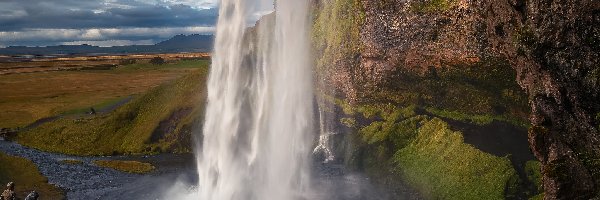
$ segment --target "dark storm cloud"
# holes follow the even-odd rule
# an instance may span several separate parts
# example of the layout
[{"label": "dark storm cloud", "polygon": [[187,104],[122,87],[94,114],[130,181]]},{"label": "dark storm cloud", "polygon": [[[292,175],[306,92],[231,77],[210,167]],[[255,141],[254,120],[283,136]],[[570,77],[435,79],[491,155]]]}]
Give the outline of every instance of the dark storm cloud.
[{"label": "dark storm cloud", "polygon": [[118,1],[114,2],[106,1],[100,1],[86,2],[70,0],[41,1],[23,0],[18,1],[0,2],[0,23],[0,31],[17,31],[29,29],[39,29],[43,28],[60,29],[110,28],[119,27],[175,27],[198,26],[214,26],[218,13],[217,8],[202,9],[194,8],[189,5],[177,4],[168,5],[142,3],[135,1]]},{"label": "dark storm cloud", "polygon": [[14,45],[41,46],[61,44],[93,43],[104,44],[131,44],[157,42],[171,37],[177,34],[212,34],[218,15],[218,8],[216,8],[216,0],[54,0],[50,1],[36,0],[0,0],[0,47]]}]

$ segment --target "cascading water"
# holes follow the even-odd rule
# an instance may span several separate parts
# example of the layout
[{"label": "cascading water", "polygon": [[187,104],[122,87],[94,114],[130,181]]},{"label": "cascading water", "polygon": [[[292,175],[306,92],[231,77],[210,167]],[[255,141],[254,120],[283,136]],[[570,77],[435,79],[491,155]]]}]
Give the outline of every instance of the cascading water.
[{"label": "cascading water", "polygon": [[261,21],[260,25],[253,29],[247,29],[246,23],[256,10],[255,4],[261,0],[221,0],[213,60],[208,85],[208,100],[204,126],[204,134],[202,148],[198,150],[199,195],[202,200],[213,199],[219,200],[236,199],[299,199],[310,193],[309,180],[309,161],[313,138],[313,94],[312,74],[308,56],[308,0],[279,0],[276,4],[275,13]]}]

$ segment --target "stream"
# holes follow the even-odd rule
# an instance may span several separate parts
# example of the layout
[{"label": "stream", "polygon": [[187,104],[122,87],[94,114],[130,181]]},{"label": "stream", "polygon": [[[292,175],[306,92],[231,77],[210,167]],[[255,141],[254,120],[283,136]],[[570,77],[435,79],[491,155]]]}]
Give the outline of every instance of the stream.
[{"label": "stream", "polygon": [[[42,175],[46,176],[49,182],[61,188],[65,191],[67,199],[172,199],[180,193],[191,192],[197,184],[198,178],[195,163],[195,157],[191,154],[165,154],[149,156],[123,156],[89,157],[72,156],[45,152],[23,146],[13,142],[0,140],[0,151],[13,156],[23,157],[32,161],[38,168]],[[417,199],[410,193],[394,192],[384,187],[376,186],[363,174],[346,172],[341,164],[327,164],[315,163],[312,168],[313,172],[312,184],[314,193],[307,195],[311,199],[367,200],[392,199]],[[95,166],[91,161],[95,160],[134,160],[153,164],[157,170],[147,174],[134,174],[122,172],[112,169]],[[82,164],[68,164],[61,161],[66,160],[81,160]]]}]

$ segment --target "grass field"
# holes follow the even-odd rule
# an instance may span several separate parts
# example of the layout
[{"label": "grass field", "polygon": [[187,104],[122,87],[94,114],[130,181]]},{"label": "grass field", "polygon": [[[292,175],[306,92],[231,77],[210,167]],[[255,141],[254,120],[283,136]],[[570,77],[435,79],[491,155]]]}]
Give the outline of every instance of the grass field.
[{"label": "grass field", "polygon": [[[19,133],[16,137],[16,141],[24,145],[46,151],[77,155],[149,154],[164,152],[189,152],[191,147],[189,143],[193,126],[201,116],[205,94],[205,83],[208,72],[208,61],[180,61],[180,62],[168,65],[147,67],[142,64],[130,65],[117,70],[103,73],[121,76],[133,73],[151,74],[156,73],[173,74],[173,79],[160,82],[153,79],[152,84],[160,84],[160,86],[154,87],[146,85],[150,89],[140,93],[129,102],[109,113],[83,117],[65,117],[43,124],[36,128]],[[57,113],[80,107],[87,108],[92,105],[106,101],[93,100],[84,96],[72,100],[79,102],[85,97],[87,105],[81,103],[76,106],[65,105],[65,109]],[[102,92],[114,94],[122,92],[114,87]],[[110,95],[109,99],[133,94],[129,93],[120,95]]]},{"label": "grass field", "polygon": [[23,158],[7,155],[1,152],[0,153],[0,183],[2,186],[2,190],[5,190],[4,186],[10,181],[15,182],[15,189],[18,198],[25,198],[30,191],[34,190],[41,194],[40,199],[64,199],[64,194],[62,190],[54,185],[48,184],[47,179],[42,175],[40,173],[35,165],[29,160]]},{"label": "grass field", "polygon": [[90,107],[104,104],[133,95],[137,95],[166,82],[174,80],[209,64],[209,60],[173,61],[164,65],[153,65],[143,62],[130,65],[121,66],[111,70],[54,71],[50,72],[24,73],[0,75],[0,128],[13,128],[25,126],[43,118],[71,112],[78,109],[87,111]]}]

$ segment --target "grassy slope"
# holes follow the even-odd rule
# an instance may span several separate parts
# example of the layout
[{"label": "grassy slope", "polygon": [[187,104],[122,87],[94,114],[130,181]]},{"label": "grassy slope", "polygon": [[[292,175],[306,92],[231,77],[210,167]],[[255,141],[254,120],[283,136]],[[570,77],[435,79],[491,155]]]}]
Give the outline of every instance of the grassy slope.
[{"label": "grassy slope", "polygon": [[397,172],[406,180],[428,198],[437,199],[502,199],[507,195],[506,190],[516,188],[515,178],[518,178],[516,172],[508,158],[494,156],[483,152],[468,144],[464,143],[462,133],[450,130],[447,123],[440,119],[416,114],[416,106],[403,107],[397,107],[391,104],[376,104],[374,105],[358,106],[353,109],[354,116],[373,121],[367,125],[359,127],[358,132],[362,143],[359,148],[366,152],[368,156],[360,157],[354,156],[354,163],[361,163],[366,171],[377,176],[385,175],[386,173]]},{"label": "grassy slope", "polygon": [[203,65],[209,62],[205,60],[198,61],[181,61],[159,66],[153,66],[142,62],[133,65],[121,66],[114,70],[59,71],[55,72],[48,72],[2,75],[0,79],[0,122],[0,128],[6,128],[23,127],[39,119],[79,109],[87,111],[90,107],[134,94],[140,94],[167,81],[173,80],[194,70],[199,65]]},{"label": "grassy slope", "polygon": [[[15,140],[24,145],[47,151],[79,155],[101,155],[122,154],[155,153],[163,151],[189,151],[177,143],[184,137],[189,134],[191,125],[201,114],[202,110],[201,102],[204,98],[204,85],[208,70],[208,62],[202,62],[197,70],[190,71],[183,77],[156,87],[137,97],[125,105],[110,113],[90,118],[65,118],[44,124],[37,128],[18,134]],[[149,141],[160,122],[170,117],[172,113],[180,110],[190,110],[185,116],[180,116],[172,132],[163,137],[158,141]],[[193,63],[197,66],[200,63]]]},{"label": "grassy slope", "polygon": [[398,169],[403,172],[407,180],[421,190],[424,194],[428,194],[434,199],[504,199],[506,187],[510,187],[511,179],[517,176],[508,158],[501,158],[480,151],[470,145],[464,143],[461,133],[450,130],[447,124],[439,119],[435,118],[424,123],[422,127],[418,129],[418,133],[415,140],[395,154],[394,158],[398,165]]},{"label": "grassy slope", "polygon": [[42,176],[34,164],[30,161],[24,158],[10,156],[0,152],[0,184],[2,184],[4,191],[4,187],[9,181],[15,182],[17,197],[24,198],[31,190],[35,190],[43,195],[40,199],[63,199],[64,197],[63,191],[57,187],[48,183],[46,178]]}]

